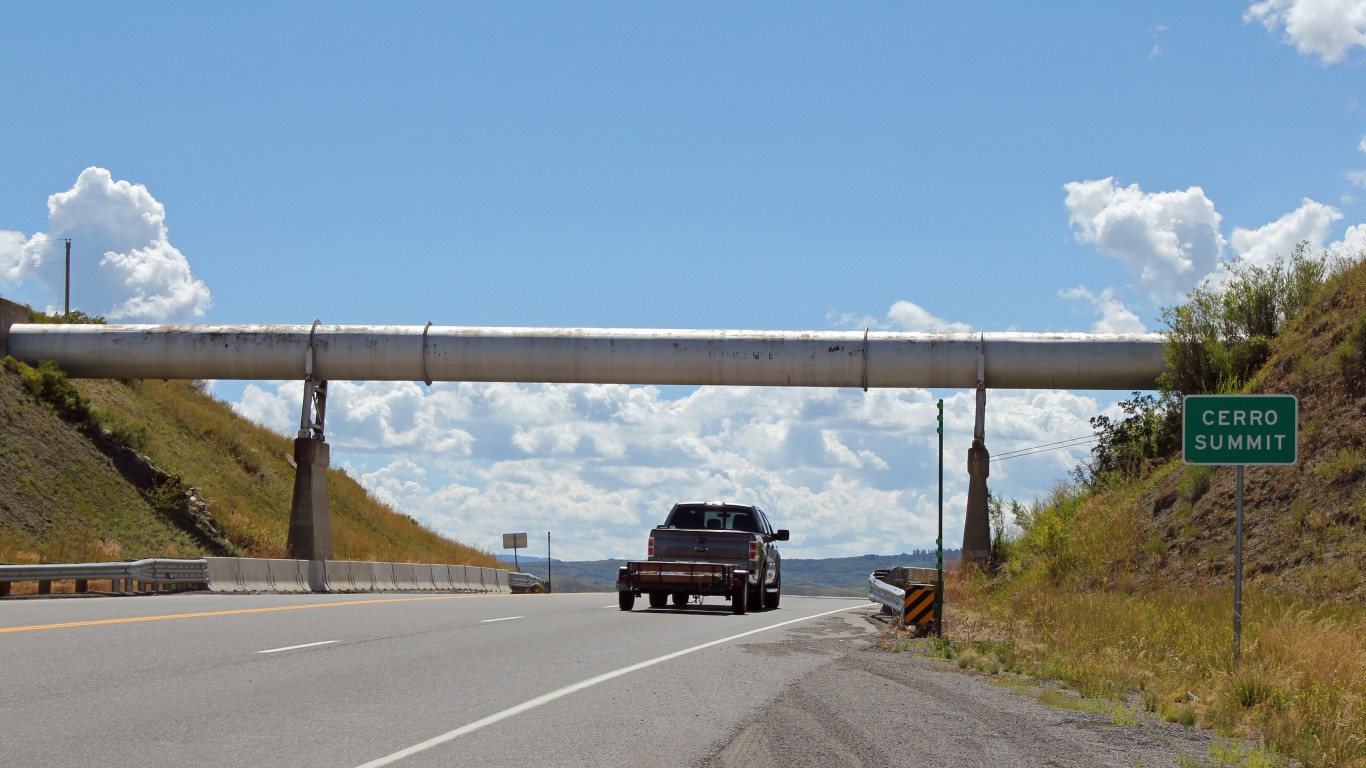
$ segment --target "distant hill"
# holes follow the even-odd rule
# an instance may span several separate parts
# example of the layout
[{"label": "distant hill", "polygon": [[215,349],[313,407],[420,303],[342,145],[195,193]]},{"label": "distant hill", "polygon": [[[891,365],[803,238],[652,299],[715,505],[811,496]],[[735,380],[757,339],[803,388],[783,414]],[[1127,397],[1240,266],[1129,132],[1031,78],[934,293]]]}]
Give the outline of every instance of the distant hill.
[{"label": "distant hill", "polygon": [[[819,559],[783,558],[783,593],[794,595],[841,596],[866,595],[871,571],[897,566],[935,567],[935,556],[933,551],[918,551],[912,554],[888,555],[866,555],[854,557]],[[618,569],[628,561],[612,559],[593,561],[550,561],[550,577],[555,591],[572,592],[613,591]],[[545,558],[519,558],[522,571],[546,579],[547,571]],[[958,550],[945,550],[945,567],[957,561]]]}]

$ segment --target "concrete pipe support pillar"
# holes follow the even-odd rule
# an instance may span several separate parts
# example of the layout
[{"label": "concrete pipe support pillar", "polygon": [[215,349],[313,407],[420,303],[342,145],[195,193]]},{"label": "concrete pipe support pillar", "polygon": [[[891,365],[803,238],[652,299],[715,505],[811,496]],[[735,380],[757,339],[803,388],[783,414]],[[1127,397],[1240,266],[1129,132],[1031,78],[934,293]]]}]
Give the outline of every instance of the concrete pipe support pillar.
[{"label": "concrete pipe support pillar", "polygon": [[983,355],[979,360],[979,379],[976,391],[976,409],[973,441],[968,453],[967,467],[969,475],[969,485],[961,559],[963,565],[981,565],[987,562],[990,552],[990,538],[987,479],[989,475],[990,455],[985,445],[985,417],[986,391],[984,379],[985,360]]},{"label": "concrete pipe support pillar", "polygon": [[332,560],[333,552],[327,484],[327,471],[329,464],[330,446],[323,440],[310,437],[301,437],[294,440],[294,454],[296,470],[288,540],[289,556],[294,559],[311,560]]},{"label": "concrete pipe support pillar", "polygon": [[327,487],[327,472],[331,450],[324,437],[327,387],[328,380],[315,376],[314,337],[320,322],[315,320],[305,352],[305,373],[300,428],[294,444],[295,476],[288,541],[289,556],[294,559],[314,561],[310,566],[310,586],[316,591],[326,591],[322,581],[322,561],[332,559],[334,554]]},{"label": "concrete pipe support pillar", "polygon": [[990,551],[990,535],[988,515],[987,483],[990,456],[983,440],[975,438],[968,452],[967,468],[969,475],[969,485],[963,542],[961,556],[964,563],[985,563],[988,559]]}]

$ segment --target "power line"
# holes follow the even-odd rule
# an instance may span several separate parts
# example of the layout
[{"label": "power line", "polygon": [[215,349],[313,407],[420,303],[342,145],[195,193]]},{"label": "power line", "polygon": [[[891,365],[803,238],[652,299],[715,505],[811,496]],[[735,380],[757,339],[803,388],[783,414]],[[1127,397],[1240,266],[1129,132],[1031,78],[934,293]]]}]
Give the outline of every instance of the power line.
[{"label": "power line", "polygon": [[1053,447],[1041,447],[1037,446],[1032,449],[1022,449],[997,456],[993,456],[990,461],[993,462],[1002,461],[1040,453],[1077,447],[1081,447],[1096,441],[1096,437],[1076,440],[1057,445],[1045,444]]},{"label": "power line", "polygon": [[16,241],[0,241],[0,245],[23,245],[34,241],[51,242],[62,242],[67,241],[76,242],[70,238],[57,238],[41,235],[35,235],[28,239]]},{"label": "power line", "polygon": [[19,262],[17,263],[0,263],[0,269],[14,269],[23,267],[34,268],[64,267],[64,264],[59,262],[35,262],[33,263]]}]

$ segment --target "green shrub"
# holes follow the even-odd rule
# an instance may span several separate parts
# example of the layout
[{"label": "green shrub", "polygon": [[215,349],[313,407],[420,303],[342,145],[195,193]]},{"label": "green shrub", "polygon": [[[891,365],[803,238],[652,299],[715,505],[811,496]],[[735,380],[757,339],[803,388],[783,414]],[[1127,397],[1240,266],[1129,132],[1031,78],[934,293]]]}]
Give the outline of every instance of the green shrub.
[{"label": "green shrub", "polygon": [[41,361],[36,368],[7,356],[4,361],[5,368],[19,375],[24,388],[37,399],[68,421],[84,425],[91,420],[89,402],[70,382],[53,361]]}]

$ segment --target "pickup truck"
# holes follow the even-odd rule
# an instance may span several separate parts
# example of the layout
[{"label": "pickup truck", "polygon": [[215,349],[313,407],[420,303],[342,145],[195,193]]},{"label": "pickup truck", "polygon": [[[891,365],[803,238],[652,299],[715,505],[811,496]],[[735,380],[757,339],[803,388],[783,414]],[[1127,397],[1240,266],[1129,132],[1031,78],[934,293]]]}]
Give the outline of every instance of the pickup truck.
[{"label": "pickup truck", "polygon": [[734,614],[744,614],[748,609],[767,610],[779,607],[781,587],[781,559],[774,542],[789,540],[789,530],[773,528],[764,512],[756,506],[715,502],[675,503],[663,524],[651,530],[645,561],[631,561],[619,569],[617,584],[620,610],[631,611],[638,596],[646,595],[652,608],[664,608],[671,599],[676,607],[685,607],[693,596],[717,595],[729,599]]}]

